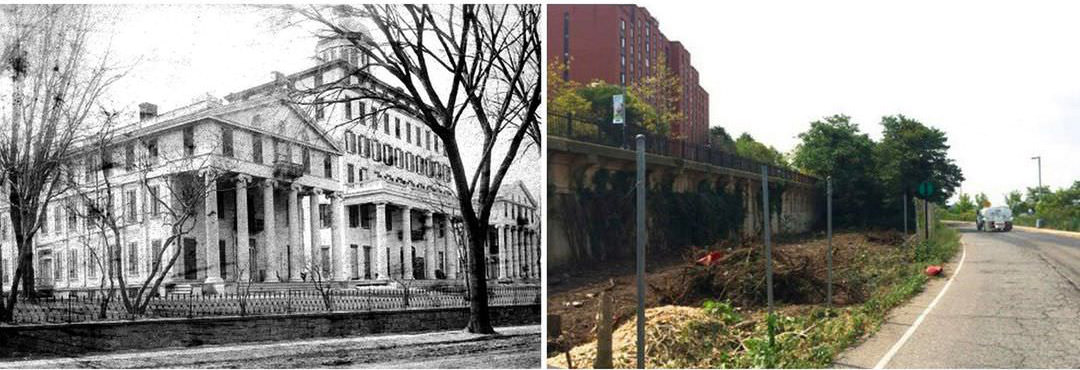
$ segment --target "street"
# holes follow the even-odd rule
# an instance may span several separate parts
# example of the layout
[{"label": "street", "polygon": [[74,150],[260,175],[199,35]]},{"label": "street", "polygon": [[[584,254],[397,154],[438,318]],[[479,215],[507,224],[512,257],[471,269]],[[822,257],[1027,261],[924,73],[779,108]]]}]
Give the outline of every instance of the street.
[{"label": "street", "polygon": [[891,314],[879,332],[865,342],[841,355],[835,365],[839,367],[940,368],[1080,368],[1080,238],[1017,229],[1003,233],[976,232],[972,224],[962,224],[959,228],[965,251],[945,267],[946,279],[932,279],[924,292]]},{"label": "street", "polygon": [[262,368],[302,368],[325,367],[360,368],[538,368],[540,364],[540,330],[539,325],[495,328],[501,334],[494,336],[475,335],[456,331],[400,335],[386,335],[355,338],[340,338],[165,350],[130,352],[80,357],[14,362],[0,362],[0,368]]}]

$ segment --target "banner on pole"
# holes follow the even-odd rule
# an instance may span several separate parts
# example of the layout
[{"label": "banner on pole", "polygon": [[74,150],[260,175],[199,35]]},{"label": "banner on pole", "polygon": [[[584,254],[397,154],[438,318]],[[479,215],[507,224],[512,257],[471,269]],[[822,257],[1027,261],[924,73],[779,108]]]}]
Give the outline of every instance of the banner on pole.
[{"label": "banner on pole", "polygon": [[620,125],[625,124],[625,113],[624,94],[617,94],[612,96],[613,110],[613,124]]}]

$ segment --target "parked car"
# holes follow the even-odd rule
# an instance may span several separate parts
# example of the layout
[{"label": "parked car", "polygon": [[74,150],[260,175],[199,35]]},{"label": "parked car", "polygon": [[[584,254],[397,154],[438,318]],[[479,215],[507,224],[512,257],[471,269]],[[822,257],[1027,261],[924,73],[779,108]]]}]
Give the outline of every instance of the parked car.
[{"label": "parked car", "polygon": [[1011,209],[1005,206],[999,206],[984,208],[978,211],[976,219],[977,229],[981,231],[1011,231],[1013,224],[1013,215]]}]

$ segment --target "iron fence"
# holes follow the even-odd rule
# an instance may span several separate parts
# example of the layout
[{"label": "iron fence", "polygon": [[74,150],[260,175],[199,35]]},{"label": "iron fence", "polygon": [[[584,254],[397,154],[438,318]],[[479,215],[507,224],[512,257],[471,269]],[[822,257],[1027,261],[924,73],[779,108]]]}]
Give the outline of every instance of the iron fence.
[{"label": "iron fence", "polygon": [[[129,313],[118,295],[108,300],[100,296],[40,297],[34,300],[22,299],[16,307],[14,324],[66,323],[164,318],[199,318],[206,317],[331,312],[352,312],[395,311],[413,309],[460,308],[469,307],[467,291],[463,286],[445,286],[441,287],[376,287],[329,291],[303,290],[263,292],[252,292],[245,294],[195,295],[179,295],[173,294],[153,297],[142,316]],[[540,304],[540,287],[533,285],[495,286],[488,288],[489,306],[506,306],[526,304]]]},{"label": "iron fence", "polygon": [[[637,124],[616,125],[608,123],[584,120],[569,115],[565,116],[548,116],[549,135],[630,150],[634,150],[636,134],[645,135],[646,153],[672,157],[755,173],[759,173],[761,166],[767,164],[706,145],[693,144],[684,140],[656,134]],[[818,179],[792,170],[769,165],[770,176],[800,183],[814,184]]]}]

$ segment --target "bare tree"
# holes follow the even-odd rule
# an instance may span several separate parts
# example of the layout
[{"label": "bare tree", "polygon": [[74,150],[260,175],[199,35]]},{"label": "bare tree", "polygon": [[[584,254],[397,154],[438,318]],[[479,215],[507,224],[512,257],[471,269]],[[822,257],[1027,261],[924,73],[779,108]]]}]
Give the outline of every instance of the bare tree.
[{"label": "bare tree", "polygon": [[[541,134],[538,108],[541,101],[541,38],[539,34],[540,5],[480,5],[444,6],[436,10],[427,5],[396,5],[330,6],[312,5],[303,7],[280,7],[287,16],[313,22],[325,30],[321,37],[348,40],[363,56],[363,65],[337,81],[299,91],[309,104],[330,104],[361,100],[379,103],[382,108],[406,113],[421,120],[444,144],[469,246],[467,255],[470,298],[470,317],[467,330],[476,333],[495,333],[490,323],[484,257],[491,208],[508,170],[522,151],[532,148],[540,150]],[[369,37],[354,27],[357,20],[374,23],[376,36]],[[476,168],[466,168],[463,158],[466,151],[479,150]],[[391,88],[373,81],[375,73],[389,75]]]},{"label": "bare tree", "polygon": [[[189,155],[157,150],[156,142],[136,139],[123,127],[115,128],[110,119],[97,133],[89,137],[78,153],[83,157],[86,172],[83,178],[74,175],[75,171],[69,171],[68,188],[82,204],[70,206],[68,211],[88,221],[87,233],[101,240],[107,263],[103,271],[108,278],[102,284],[118,285],[122,289],[121,300],[128,313],[137,316],[144,315],[151,300],[173,268],[181,253],[180,240],[194,230],[199,210],[211,192],[217,191],[216,182],[229,173],[209,155]],[[150,251],[146,257],[149,268],[143,279],[129,282],[124,267],[125,260],[130,270],[137,270],[139,261],[122,257],[123,230],[129,225],[155,217],[161,219],[161,227],[167,235],[158,247]],[[122,196],[125,190],[144,191],[145,197]],[[143,199],[141,208],[136,207],[138,197]],[[116,175],[122,166],[125,173]]]},{"label": "bare tree", "polygon": [[14,5],[1,8],[3,19],[0,24],[0,75],[7,75],[10,85],[0,86],[0,91],[10,91],[10,101],[0,105],[0,165],[10,205],[9,212],[18,251],[18,260],[10,294],[0,309],[0,321],[11,321],[20,282],[25,295],[35,296],[32,241],[42,222],[42,214],[52,200],[63,191],[62,172],[73,142],[107,87],[122,76],[107,64],[108,52],[96,56],[90,49],[94,43],[90,40],[91,31],[99,22],[98,15],[88,6],[64,5]]}]

